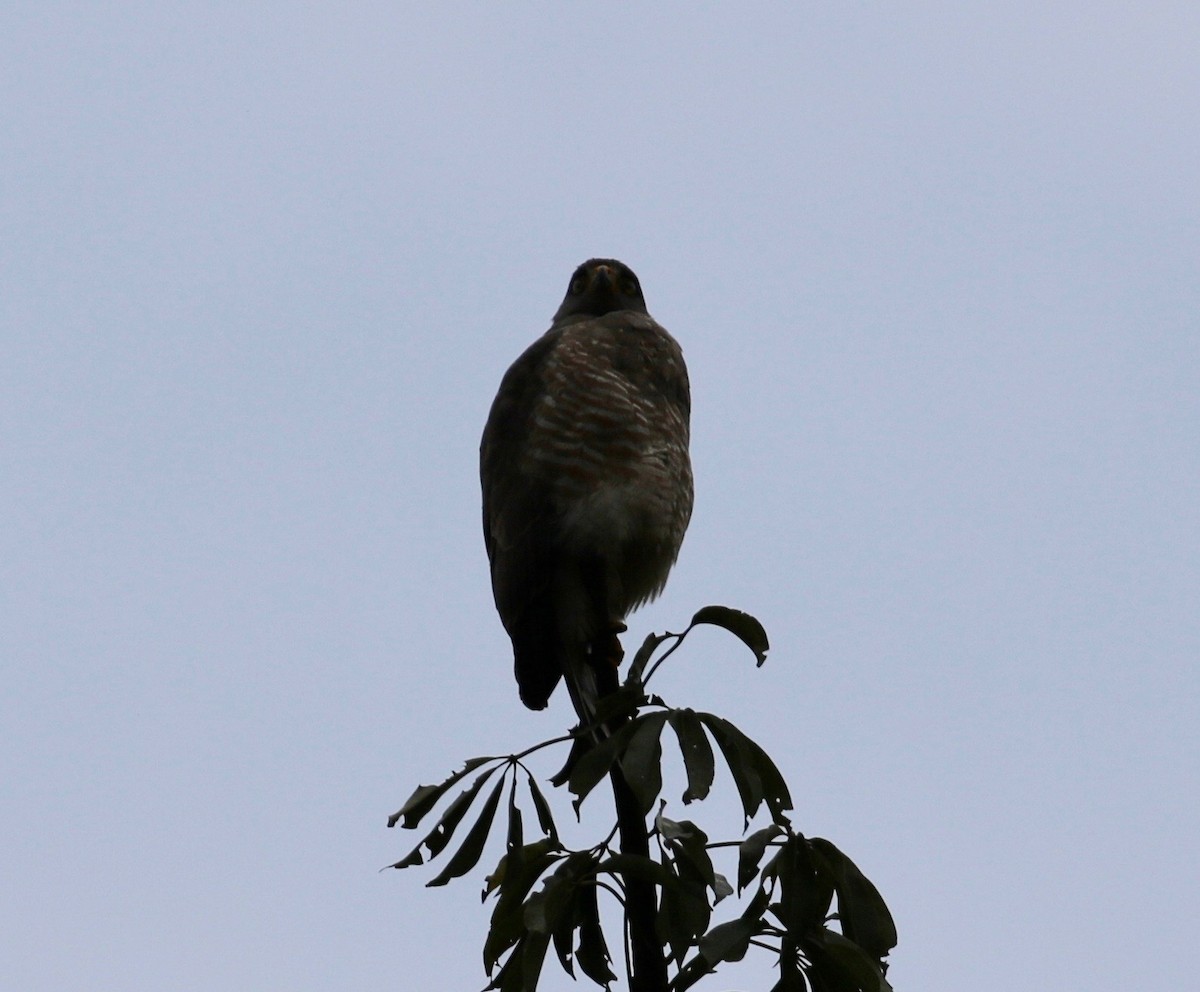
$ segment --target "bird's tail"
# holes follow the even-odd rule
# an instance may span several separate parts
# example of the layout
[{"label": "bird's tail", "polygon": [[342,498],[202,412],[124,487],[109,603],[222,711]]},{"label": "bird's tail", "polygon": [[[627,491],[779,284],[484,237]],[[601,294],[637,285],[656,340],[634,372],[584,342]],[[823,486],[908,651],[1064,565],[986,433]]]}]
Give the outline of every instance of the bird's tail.
[{"label": "bird's tail", "polygon": [[612,652],[611,639],[614,635],[591,642],[574,642],[562,659],[563,677],[579,720],[579,733],[574,740],[565,764],[551,779],[552,784],[560,785],[568,779],[572,770],[583,755],[612,735],[617,726],[598,721],[598,702],[618,688],[618,672]]},{"label": "bird's tail", "polygon": [[576,641],[568,646],[563,659],[563,673],[570,697],[581,727],[593,727],[591,736],[597,743],[604,738],[603,728],[595,725],[601,690],[597,677],[597,670],[591,657],[590,644]]}]

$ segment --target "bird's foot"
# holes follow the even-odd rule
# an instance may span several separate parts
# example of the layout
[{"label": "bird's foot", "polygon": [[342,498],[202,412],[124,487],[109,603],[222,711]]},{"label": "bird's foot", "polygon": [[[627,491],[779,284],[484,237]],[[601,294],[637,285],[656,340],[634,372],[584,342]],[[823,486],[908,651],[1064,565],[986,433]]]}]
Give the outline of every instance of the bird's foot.
[{"label": "bird's foot", "polygon": [[618,636],[628,630],[627,624],[622,620],[612,620],[607,635],[601,638],[601,648],[603,655],[616,670],[623,661],[624,651]]}]

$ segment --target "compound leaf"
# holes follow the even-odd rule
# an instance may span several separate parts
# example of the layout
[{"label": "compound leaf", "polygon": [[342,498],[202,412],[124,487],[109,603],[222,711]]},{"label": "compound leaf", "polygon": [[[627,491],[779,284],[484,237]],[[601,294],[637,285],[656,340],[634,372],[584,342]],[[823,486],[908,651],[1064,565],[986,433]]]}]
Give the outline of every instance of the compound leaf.
[{"label": "compound leaf", "polygon": [[461,876],[474,867],[480,857],[497,809],[504,781],[502,776],[487,799],[478,819],[471,829],[463,843],[440,874],[426,884],[429,888],[444,885],[452,879]]}]

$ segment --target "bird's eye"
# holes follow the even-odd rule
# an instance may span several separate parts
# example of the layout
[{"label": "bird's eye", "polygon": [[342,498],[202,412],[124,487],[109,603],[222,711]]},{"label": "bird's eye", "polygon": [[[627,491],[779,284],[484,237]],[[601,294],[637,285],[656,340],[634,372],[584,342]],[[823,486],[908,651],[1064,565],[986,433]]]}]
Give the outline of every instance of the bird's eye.
[{"label": "bird's eye", "polygon": [[637,281],[632,277],[626,277],[621,280],[620,286],[621,291],[624,295],[633,296],[639,292],[639,287]]},{"label": "bird's eye", "polygon": [[569,288],[570,293],[574,295],[579,295],[583,293],[587,286],[587,277],[583,274],[576,274],[572,279]]}]

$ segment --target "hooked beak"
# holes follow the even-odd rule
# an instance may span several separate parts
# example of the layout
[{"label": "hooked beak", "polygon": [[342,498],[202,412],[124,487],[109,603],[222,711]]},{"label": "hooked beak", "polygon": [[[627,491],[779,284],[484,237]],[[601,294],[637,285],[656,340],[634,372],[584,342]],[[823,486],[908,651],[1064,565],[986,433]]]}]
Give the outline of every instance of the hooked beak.
[{"label": "hooked beak", "polygon": [[616,280],[616,274],[610,266],[606,265],[598,265],[593,269],[591,281],[591,290],[607,290],[611,292],[615,288]]}]

